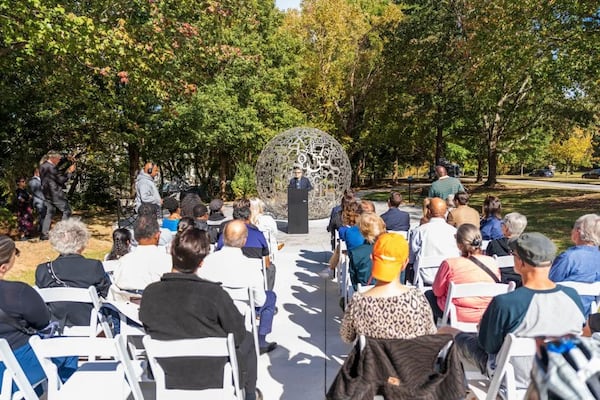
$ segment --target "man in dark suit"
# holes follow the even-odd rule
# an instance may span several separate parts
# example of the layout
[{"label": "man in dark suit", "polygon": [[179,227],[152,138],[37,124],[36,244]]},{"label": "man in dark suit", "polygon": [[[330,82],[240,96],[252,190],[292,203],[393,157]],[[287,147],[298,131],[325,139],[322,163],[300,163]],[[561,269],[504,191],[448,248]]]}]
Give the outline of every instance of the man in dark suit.
[{"label": "man in dark suit", "polygon": [[299,166],[295,166],[293,171],[295,176],[290,180],[288,188],[303,189],[308,189],[309,191],[313,189],[309,179],[303,176],[303,169]]},{"label": "man in dark suit", "polygon": [[53,217],[57,208],[62,214],[62,220],[68,219],[71,215],[71,210],[64,192],[65,184],[70,178],[76,167],[74,162],[66,171],[66,174],[59,171],[57,167],[62,158],[61,154],[55,151],[51,151],[46,155],[47,159],[41,164],[39,168],[42,187],[42,191],[46,201],[46,214],[42,226],[40,240],[48,240],[48,234]]}]

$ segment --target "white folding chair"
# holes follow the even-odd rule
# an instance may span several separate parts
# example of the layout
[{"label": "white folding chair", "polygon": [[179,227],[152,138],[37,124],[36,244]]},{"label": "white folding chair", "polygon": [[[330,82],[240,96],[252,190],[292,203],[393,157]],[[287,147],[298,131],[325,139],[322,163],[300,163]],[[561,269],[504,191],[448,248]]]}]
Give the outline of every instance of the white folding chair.
[{"label": "white folding chair", "polygon": [[252,289],[248,287],[234,287],[222,286],[225,291],[229,294],[245,319],[246,329],[252,333],[254,340],[255,349],[257,357],[257,363],[259,354],[260,356],[258,337],[258,328],[257,324],[255,303],[254,296]]},{"label": "white folding chair", "polygon": [[[502,346],[496,357],[496,368],[493,372],[492,380],[482,379],[469,380],[469,388],[474,395],[479,399],[496,400],[499,395],[506,400],[522,400],[525,394],[527,388],[517,388],[516,383],[515,370],[511,362],[514,357],[527,357],[533,359],[536,351],[535,339],[517,337],[513,334],[508,334],[505,338]],[[499,393],[502,385],[503,387],[503,393]]]},{"label": "white folding chair", "polygon": [[[6,339],[0,337],[0,362],[4,363],[5,369],[2,379],[2,390],[0,394],[0,400],[15,400],[19,399],[30,400],[39,400],[33,388],[43,383],[45,379],[32,385],[27,378],[20,364],[19,364]],[[14,381],[18,389],[13,395],[12,391],[12,387]]]},{"label": "white folding chair", "polygon": [[[39,361],[48,379],[48,400],[81,399],[83,394],[86,399],[127,399],[133,388],[134,398],[138,400],[141,392],[138,381],[142,368],[138,368],[138,373],[134,373],[133,367],[125,368],[121,360],[116,339],[112,338],[86,337],[56,337],[42,340],[39,336],[32,336],[29,342]],[[60,380],[56,366],[50,359],[64,356],[89,357],[88,361],[80,364],[76,372],[63,384]]]},{"label": "white folding chair", "polygon": [[508,284],[485,282],[481,282],[458,284],[450,281],[444,312],[441,321],[442,326],[447,325],[458,329],[465,332],[477,332],[477,322],[464,322],[458,321],[456,313],[456,307],[453,301],[455,299],[473,297],[493,297],[497,295],[513,291],[516,285],[513,281]]},{"label": "white folding chair", "polygon": [[[149,335],[144,337],[143,341],[148,357],[149,362],[156,381],[156,400],[211,399],[232,399],[241,400],[242,396],[238,376],[238,365],[236,356],[234,338],[231,332],[227,337],[217,338],[188,339],[165,341],[152,339]],[[221,388],[197,390],[173,389],[166,388],[165,374],[157,359],[163,358],[194,357],[193,356],[214,357],[228,357],[229,361],[225,365],[223,373],[223,383]]]},{"label": "white folding chair", "polygon": [[565,281],[561,282],[557,282],[559,285],[575,289],[580,296],[594,296],[595,300],[590,304],[590,313],[594,313],[597,312],[598,306],[598,302],[600,298],[600,282],[594,282],[590,283],[571,281]]},{"label": "white folding chair", "polygon": [[109,338],[113,337],[110,327],[104,316],[100,312],[101,303],[94,285],[87,288],[60,287],[48,288],[36,288],[36,289],[46,304],[57,302],[70,302],[91,304],[92,308],[90,312],[90,321],[88,326],[77,326],[65,327],[62,334],[65,336],[84,336],[95,337],[100,331],[104,331],[105,336]]},{"label": "white folding chair", "polygon": [[503,256],[499,256],[495,255],[493,256],[499,268],[503,268],[514,267],[514,257],[511,255]]},{"label": "white folding chair", "polygon": [[492,240],[482,240],[482,241],[481,249],[484,253],[485,251],[486,250],[488,246],[491,241]]},{"label": "white folding chair", "polygon": [[416,286],[422,289],[425,286],[432,286],[433,282],[441,264],[448,256],[418,256],[414,267],[415,269],[415,286]]}]

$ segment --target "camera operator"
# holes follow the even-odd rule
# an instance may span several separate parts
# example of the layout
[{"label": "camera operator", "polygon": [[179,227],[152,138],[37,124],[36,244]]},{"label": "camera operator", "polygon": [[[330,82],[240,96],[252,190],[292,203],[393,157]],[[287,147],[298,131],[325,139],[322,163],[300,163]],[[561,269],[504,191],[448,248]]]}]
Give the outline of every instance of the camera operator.
[{"label": "camera operator", "polygon": [[62,214],[62,220],[68,219],[71,215],[71,209],[69,205],[64,191],[66,182],[70,179],[76,168],[75,162],[73,158],[69,159],[72,164],[63,172],[58,169],[58,165],[64,163],[64,158],[59,152],[53,151],[49,151],[46,156],[45,161],[41,163],[39,169],[42,188],[46,204],[46,214],[43,221],[40,240],[47,240],[52,220],[57,208]]}]

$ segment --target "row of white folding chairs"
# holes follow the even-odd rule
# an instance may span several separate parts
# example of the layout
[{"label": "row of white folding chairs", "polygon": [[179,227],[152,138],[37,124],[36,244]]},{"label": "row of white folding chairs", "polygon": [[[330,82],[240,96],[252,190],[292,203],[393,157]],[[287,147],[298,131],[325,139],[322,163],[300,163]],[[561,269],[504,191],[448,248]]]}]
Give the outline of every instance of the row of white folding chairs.
[{"label": "row of white folding chairs", "polygon": [[[42,340],[38,335],[30,337],[30,344],[48,380],[43,384],[47,389],[46,400],[82,399],[127,399],[131,394],[135,400],[144,400],[139,382],[142,370],[140,364],[131,360],[127,352],[125,338],[119,335],[115,338],[81,337],[56,337]],[[0,399],[4,400],[13,399],[38,400],[34,387],[43,382],[31,385],[6,340],[0,338],[0,357],[6,368],[2,381],[2,391]],[[59,378],[57,368],[51,359],[65,356],[88,357],[88,361],[81,364],[69,379],[63,384]],[[11,391],[13,382],[17,385],[18,391],[11,395]],[[101,362],[95,358],[104,358]]]},{"label": "row of white folding chairs", "polygon": [[[127,351],[126,339],[119,334],[116,338],[58,337],[43,340],[36,335],[31,338],[30,343],[47,377],[47,400],[86,399],[125,399],[144,400],[144,395],[140,383],[143,371],[141,362],[131,359]],[[155,340],[146,335],[143,340],[149,363],[155,378],[155,395],[149,396],[158,400],[176,399],[215,399],[242,400],[244,394],[239,382],[239,371],[233,334],[226,337],[176,340]],[[221,388],[194,390],[168,389],[166,386],[165,373],[158,360],[165,358],[196,357],[224,357],[228,359],[223,370],[223,379]],[[5,339],[0,339],[0,360],[7,366],[2,381],[1,400],[18,399],[37,400],[38,397]],[[56,366],[50,359],[64,356],[77,356],[90,357],[87,362],[82,363],[70,378],[64,384],[60,380]],[[11,396],[12,382],[16,384],[18,392]]]}]

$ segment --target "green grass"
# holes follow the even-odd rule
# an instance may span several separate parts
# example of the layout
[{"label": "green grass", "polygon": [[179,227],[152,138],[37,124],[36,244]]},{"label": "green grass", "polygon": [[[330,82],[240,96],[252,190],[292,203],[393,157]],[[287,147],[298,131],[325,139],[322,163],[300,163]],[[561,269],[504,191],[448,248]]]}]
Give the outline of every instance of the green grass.
[{"label": "green grass", "polygon": [[[495,195],[501,199],[503,213],[518,212],[526,216],[528,220],[527,231],[538,231],[550,237],[561,251],[572,245],[570,238],[570,232],[575,220],[582,215],[589,213],[596,213],[600,208],[600,193],[594,193],[562,189],[506,187],[491,189],[476,185],[466,185],[472,196],[469,204],[480,211],[484,198],[488,195]],[[375,201],[386,201],[390,192],[377,192],[369,194],[363,198]],[[401,190],[402,195],[407,198],[408,194],[406,190]],[[413,201],[417,200],[418,205],[421,198],[413,196]]]}]

